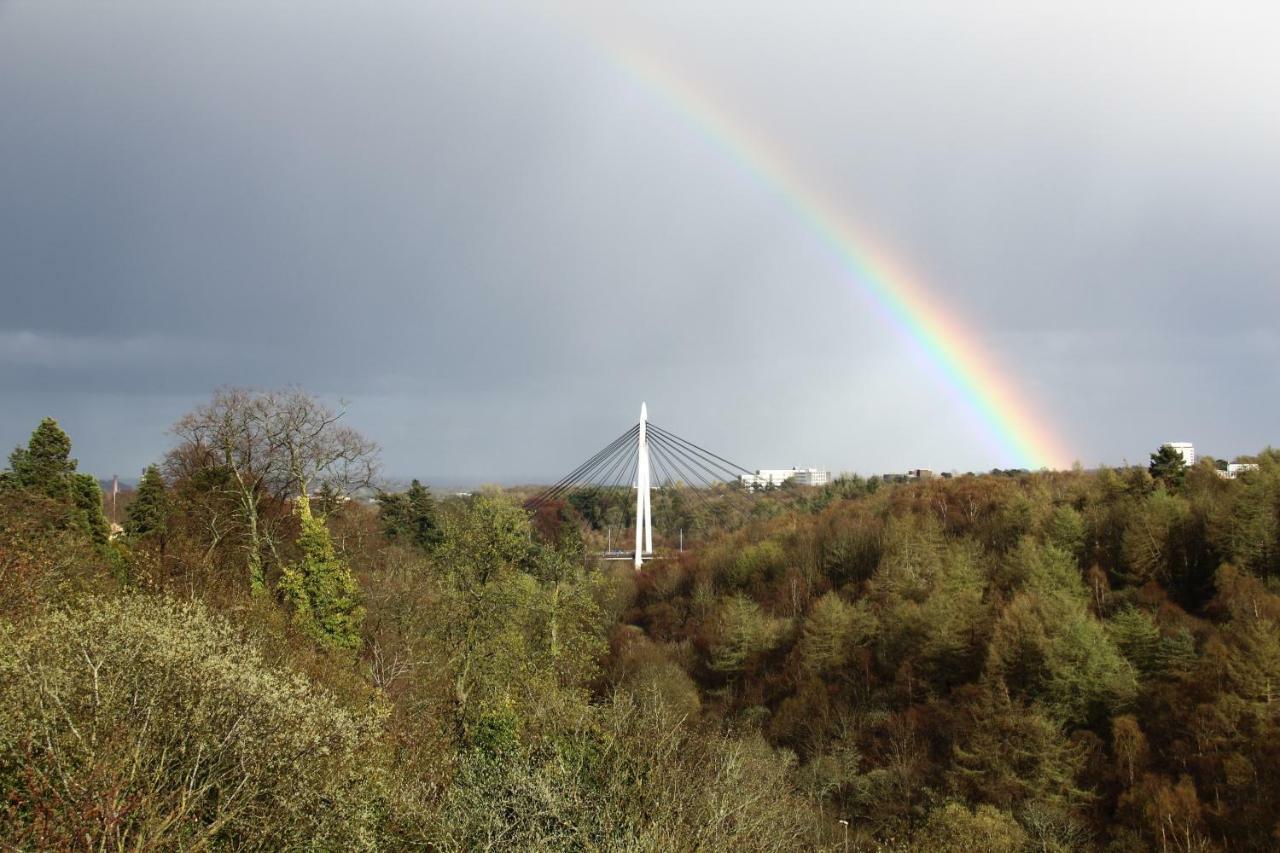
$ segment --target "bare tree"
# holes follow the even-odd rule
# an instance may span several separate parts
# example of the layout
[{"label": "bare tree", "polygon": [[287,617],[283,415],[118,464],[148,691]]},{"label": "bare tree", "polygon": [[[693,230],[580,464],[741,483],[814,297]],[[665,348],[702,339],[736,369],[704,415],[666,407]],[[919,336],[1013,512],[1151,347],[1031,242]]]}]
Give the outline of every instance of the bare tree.
[{"label": "bare tree", "polygon": [[191,477],[202,470],[215,469],[222,475],[208,480],[235,501],[252,591],[257,594],[265,591],[264,550],[279,561],[273,518],[263,511],[269,505],[281,505],[291,498],[298,498],[305,512],[312,487],[323,485],[343,495],[371,484],[377,470],[377,445],[339,422],[346,410],[333,408],[294,386],[272,392],[232,387],[217,389],[210,401],[181,418],[170,431],[179,441],[166,458],[170,475]]}]

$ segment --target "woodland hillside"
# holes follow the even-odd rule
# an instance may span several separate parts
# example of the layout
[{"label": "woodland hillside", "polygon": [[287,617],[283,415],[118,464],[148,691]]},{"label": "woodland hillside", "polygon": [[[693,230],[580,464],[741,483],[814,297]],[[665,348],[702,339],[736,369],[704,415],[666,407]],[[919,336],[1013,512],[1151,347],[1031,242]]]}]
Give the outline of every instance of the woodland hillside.
[{"label": "woodland hillside", "polygon": [[826,487],[757,492],[665,488],[653,498],[659,528],[686,530],[687,547],[636,571],[596,559],[606,528],[627,523],[587,495],[526,512],[521,489],[440,498],[421,485],[352,500],[378,484],[377,447],[305,392],[225,389],[172,428],[173,445],[118,508],[121,531],[113,536],[97,482],[77,470],[70,439],[53,419],[40,423],[0,480],[0,847],[20,849],[128,849],[965,850],[1267,850],[1280,845],[1280,453],[1265,449],[1233,480],[1206,459],[1188,470],[1157,452],[1148,466],[1093,471],[1005,472],[905,483],[845,477]]}]

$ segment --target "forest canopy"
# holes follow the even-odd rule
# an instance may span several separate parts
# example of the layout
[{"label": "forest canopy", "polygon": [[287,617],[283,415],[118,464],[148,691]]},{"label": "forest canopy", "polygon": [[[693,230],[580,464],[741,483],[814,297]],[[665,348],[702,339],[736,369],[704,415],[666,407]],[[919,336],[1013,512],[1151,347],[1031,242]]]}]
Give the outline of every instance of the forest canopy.
[{"label": "forest canopy", "polygon": [[1280,453],[1264,449],[1233,479],[1208,459],[1188,467],[1158,448],[1149,467],[970,475],[913,482],[843,477],[827,486],[760,491],[663,487],[652,497],[661,556],[640,571],[598,557],[629,516],[604,495],[578,495],[526,512],[529,489],[487,489],[473,495],[434,495],[423,483],[379,491],[377,445],[346,425],[342,413],[300,390],[225,389],[174,425],[172,445],[108,517],[97,481],[78,470],[66,432],[46,418],[0,474],[0,781],[0,845],[17,849],[184,848],[727,850],[1214,850],[1275,848],[1280,837]]}]

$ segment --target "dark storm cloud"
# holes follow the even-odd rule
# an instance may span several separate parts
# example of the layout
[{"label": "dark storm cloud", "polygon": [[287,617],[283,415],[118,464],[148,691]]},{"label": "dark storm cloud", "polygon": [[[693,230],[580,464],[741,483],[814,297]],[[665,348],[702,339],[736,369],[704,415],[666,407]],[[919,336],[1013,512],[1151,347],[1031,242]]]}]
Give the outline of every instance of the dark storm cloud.
[{"label": "dark storm cloud", "polygon": [[987,467],[1009,461],[780,199],[654,91],[638,85],[607,59],[609,38],[621,34],[682,69],[791,154],[816,183],[882,232],[983,339],[1086,463],[1135,456],[1161,440],[1189,435],[1221,453],[1246,452],[1273,438],[1280,209],[1280,123],[1268,105],[1280,79],[1269,43],[1277,18],[1262,6],[1117,12],[1104,5],[1070,12],[1030,6],[732,4],[649,4],[603,17],[533,5],[493,9],[473,3],[78,3],[32,0],[0,7],[0,439],[17,442],[44,413],[66,419],[86,468],[135,470],[164,449],[166,425],[219,384],[300,385],[350,402],[353,422],[385,445],[389,472],[483,479],[550,476],[623,429],[644,397],[658,422],[698,436],[751,465],[825,464],[834,468]]}]

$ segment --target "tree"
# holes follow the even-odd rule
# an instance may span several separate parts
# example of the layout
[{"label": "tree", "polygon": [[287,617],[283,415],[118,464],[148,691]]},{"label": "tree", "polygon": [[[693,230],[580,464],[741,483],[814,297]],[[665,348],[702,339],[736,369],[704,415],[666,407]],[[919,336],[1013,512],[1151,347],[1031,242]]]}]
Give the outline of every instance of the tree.
[{"label": "tree", "polygon": [[68,501],[72,498],[71,477],[75,472],[77,461],[70,458],[71,442],[69,436],[61,429],[56,420],[45,417],[33,432],[26,448],[16,447],[10,456],[10,477],[6,478],[8,483],[17,487],[36,491],[56,500]]},{"label": "tree", "polygon": [[866,641],[874,632],[876,626],[873,618],[862,608],[847,603],[834,592],[829,592],[815,602],[802,626],[797,649],[802,666],[811,674],[829,673],[844,667],[853,656],[856,646]]},{"label": "tree", "polygon": [[975,811],[960,803],[950,802],[930,812],[924,831],[924,842],[920,848],[943,853],[965,853],[976,850],[1015,853],[1027,848],[1028,838],[1025,831],[1011,815],[986,804],[979,805]]},{"label": "tree", "polygon": [[43,495],[66,507],[68,525],[85,533],[94,544],[103,545],[109,540],[109,529],[103,510],[101,487],[92,476],[76,473],[77,460],[70,458],[71,440],[54,419],[45,417],[33,432],[26,448],[15,448],[10,457],[10,470],[0,480],[0,488],[17,488]]},{"label": "tree", "polygon": [[1046,524],[1045,531],[1046,538],[1049,543],[1079,558],[1083,554],[1085,538],[1085,526],[1083,518],[1078,511],[1067,504],[1055,508]]},{"label": "tree", "polygon": [[142,537],[147,536],[163,538],[167,530],[168,498],[165,482],[157,466],[153,464],[147,467],[144,471],[136,493],[126,511],[125,531],[132,536]]},{"label": "tree", "polygon": [[383,532],[388,540],[412,545],[424,551],[431,551],[442,539],[436,504],[429,490],[415,478],[406,493],[384,493],[378,496]]},{"label": "tree", "polygon": [[719,610],[714,623],[714,638],[709,645],[709,665],[714,671],[722,673],[738,673],[744,671],[755,658],[773,649],[780,640],[784,627],[783,620],[770,618],[753,600],[741,595],[735,595],[727,600]]},{"label": "tree", "polygon": [[296,387],[275,391],[224,388],[216,391],[211,401],[183,417],[171,430],[180,443],[168,455],[168,468],[175,478],[190,477],[202,470],[220,467],[226,474],[209,482],[219,482],[235,501],[251,591],[258,596],[266,591],[265,551],[281,566],[274,518],[263,511],[268,504],[282,505],[290,497],[308,496],[318,480],[343,494],[368,485],[376,472],[377,445],[338,422],[345,412],[334,410]]},{"label": "tree", "polygon": [[512,722],[521,730],[546,717],[563,718],[569,709],[586,705],[585,686],[596,676],[601,649],[600,608],[594,601],[592,581],[555,551],[533,540],[528,513],[520,506],[505,500],[479,496],[446,517],[434,562],[441,570],[423,578],[432,586],[431,605],[434,613],[427,629],[442,669],[450,674],[456,720],[469,740]]},{"label": "tree", "polygon": [[302,495],[296,503],[301,532],[296,543],[302,555],[298,561],[285,567],[280,586],[286,601],[292,606],[296,619],[311,636],[323,645],[346,649],[357,649],[361,642],[360,628],[365,612],[359,601],[358,585],[348,565],[337,555],[324,519],[311,513],[309,497]]},{"label": "tree", "polygon": [[103,495],[100,485],[93,476],[85,474],[74,474],[71,478],[71,484],[73,503],[78,512],[78,518],[94,544],[104,545],[109,541],[110,529],[103,510]]},{"label": "tree", "polygon": [[1152,477],[1165,483],[1166,487],[1173,488],[1180,486],[1185,479],[1186,467],[1184,458],[1176,449],[1165,443],[1158,450],[1150,455],[1150,462],[1148,470]]},{"label": "tree", "polygon": [[1112,749],[1115,759],[1117,772],[1126,787],[1132,787],[1145,767],[1149,756],[1147,740],[1136,718],[1131,715],[1121,715],[1112,720]]}]

